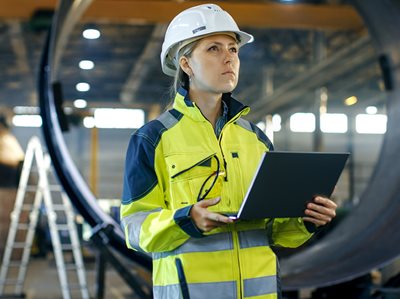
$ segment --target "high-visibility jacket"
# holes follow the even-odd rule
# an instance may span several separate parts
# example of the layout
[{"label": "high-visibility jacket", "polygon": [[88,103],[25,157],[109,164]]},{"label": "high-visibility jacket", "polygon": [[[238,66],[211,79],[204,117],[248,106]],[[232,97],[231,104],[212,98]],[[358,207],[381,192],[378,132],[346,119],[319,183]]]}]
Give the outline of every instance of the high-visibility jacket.
[{"label": "high-visibility jacket", "polygon": [[[246,298],[279,298],[278,262],[270,246],[298,247],[311,237],[301,218],[271,219],[252,221],[240,221],[217,228],[205,234],[195,226],[190,217],[190,208],[199,200],[220,197],[222,201],[208,210],[224,212],[237,212],[263,153],[273,148],[267,137],[253,124],[240,117],[249,112],[249,108],[236,101],[228,94],[223,94],[223,100],[227,104],[229,113],[228,120],[217,139],[212,126],[195,104],[188,99],[186,90],[180,89],[176,96],[173,108],[142,127],[132,135],[127,151],[121,212],[121,222],[125,233],[127,246],[132,249],[152,253],[153,263],[153,286],[154,298],[168,299],[183,298],[197,299],[209,297],[215,299]],[[268,201],[268,189],[264,195]]]}]

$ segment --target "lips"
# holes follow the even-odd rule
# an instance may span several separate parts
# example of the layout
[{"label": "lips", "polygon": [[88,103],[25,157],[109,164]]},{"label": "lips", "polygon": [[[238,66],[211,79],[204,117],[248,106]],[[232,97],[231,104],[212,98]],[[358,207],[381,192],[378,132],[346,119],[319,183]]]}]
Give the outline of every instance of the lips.
[{"label": "lips", "polygon": [[230,74],[235,75],[235,72],[233,71],[225,71],[227,72],[223,72],[222,75],[225,75]]}]

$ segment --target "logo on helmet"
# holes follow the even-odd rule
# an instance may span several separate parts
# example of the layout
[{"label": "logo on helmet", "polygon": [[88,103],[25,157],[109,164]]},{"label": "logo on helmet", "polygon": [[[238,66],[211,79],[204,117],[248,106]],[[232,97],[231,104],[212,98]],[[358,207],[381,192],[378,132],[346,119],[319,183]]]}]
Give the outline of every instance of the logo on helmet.
[{"label": "logo on helmet", "polygon": [[197,28],[191,31],[193,32],[191,33],[196,34],[198,32],[206,29],[206,26],[202,26]]}]

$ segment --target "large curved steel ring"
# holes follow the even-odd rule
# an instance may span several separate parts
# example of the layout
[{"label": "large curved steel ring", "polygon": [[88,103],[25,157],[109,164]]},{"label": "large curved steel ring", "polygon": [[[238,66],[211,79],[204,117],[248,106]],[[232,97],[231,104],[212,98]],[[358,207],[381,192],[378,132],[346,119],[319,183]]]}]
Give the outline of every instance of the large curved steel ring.
[{"label": "large curved steel ring", "polygon": [[[363,194],[361,204],[332,232],[320,242],[304,251],[282,261],[283,288],[289,290],[307,287],[317,287],[339,283],[361,275],[394,259],[400,254],[400,235],[398,231],[400,224],[400,152],[400,87],[400,29],[400,4],[395,0],[380,1],[372,0],[354,0],[355,5],[368,27],[373,40],[381,57],[381,63],[385,82],[388,89],[387,109],[388,113],[388,125],[379,160],[369,185]],[[126,249],[123,234],[120,228],[110,217],[100,210],[93,195],[77,170],[69,154],[58,122],[51,82],[52,58],[55,54],[53,46],[64,25],[59,15],[53,26],[52,33],[45,47],[40,69],[39,84],[39,95],[44,137],[57,174],[63,186],[77,209],[92,227],[104,223],[111,223],[114,227],[114,234],[110,240],[110,245],[125,255],[147,268],[152,268],[149,256]]]}]

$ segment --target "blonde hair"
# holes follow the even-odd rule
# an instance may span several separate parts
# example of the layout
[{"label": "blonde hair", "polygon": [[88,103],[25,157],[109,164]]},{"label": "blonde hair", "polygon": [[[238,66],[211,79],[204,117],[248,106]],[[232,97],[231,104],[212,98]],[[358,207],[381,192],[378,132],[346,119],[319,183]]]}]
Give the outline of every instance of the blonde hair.
[{"label": "blonde hair", "polygon": [[[190,84],[189,80],[189,76],[184,72],[180,66],[181,65],[177,65],[177,70],[175,74],[173,84],[171,87],[171,94],[173,98],[181,86],[182,87],[183,87],[187,90],[189,90],[189,84]],[[192,54],[194,49],[198,43],[199,39],[194,41],[182,47],[179,51],[177,55],[177,60],[178,62],[180,58],[184,56],[185,57],[190,58]]]}]

